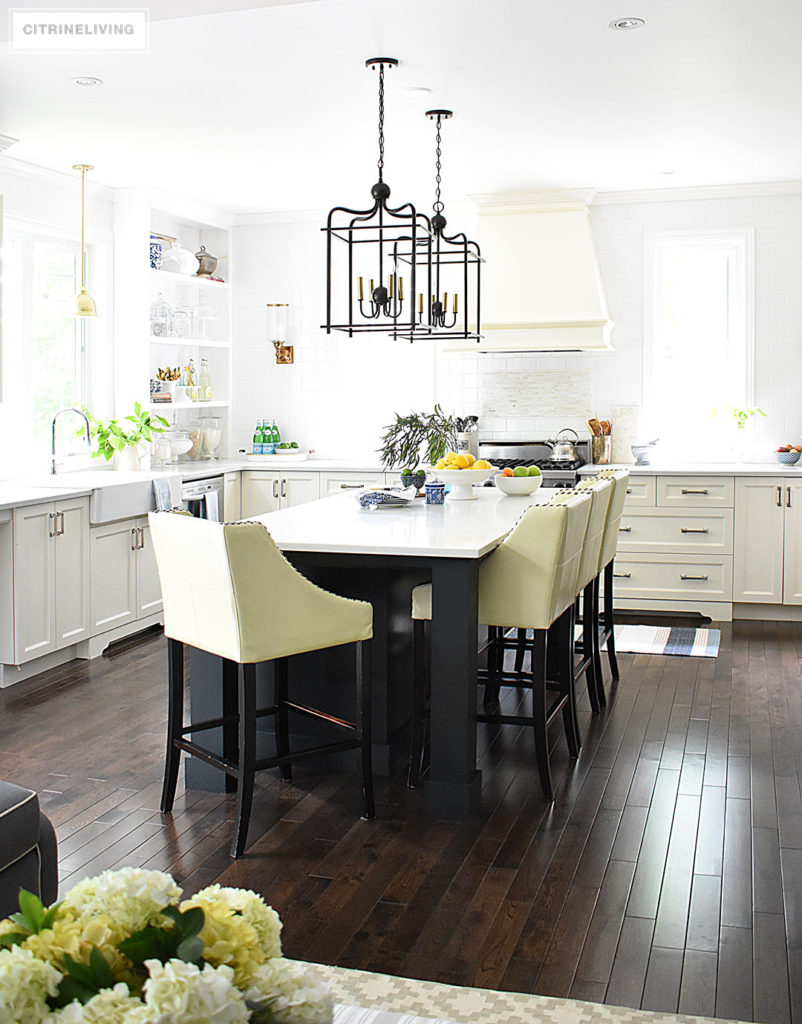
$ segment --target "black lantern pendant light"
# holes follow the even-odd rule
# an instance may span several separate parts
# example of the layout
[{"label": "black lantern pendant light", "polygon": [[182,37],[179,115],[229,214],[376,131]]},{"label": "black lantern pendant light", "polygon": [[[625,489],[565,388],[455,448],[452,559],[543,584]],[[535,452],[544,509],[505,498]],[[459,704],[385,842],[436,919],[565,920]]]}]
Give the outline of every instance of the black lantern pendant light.
[{"label": "black lantern pendant light", "polygon": [[[414,299],[419,283],[420,259],[412,256],[425,251],[427,269],[430,246],[429,220],[410,203],[394,207],[387,205],[392,190],[384,180],[384,93],[385,69],[397,67],[398,59],[377,56],[366,61],[366,67],[379,69],[378,179],[371,189],[374,204],[364,211],[335,206],[330,212],[324,230],[327,236],[327,277],[326,322],[323,326],[328,334],[337,329],[348,333],[383,332],[406,337],[417,328]],[[408,270],[408,297],[405,297],[404,264]],[[427,273],[426,288],[430,288]]]},{"label": "black lantern pendant light", "polygon": [[[451,118],[454,112],[444,109],[426,111],[426,117],[436,122],[435,199],[431,221],[431,240],[427,250],[429,289],[425,297],[422,289],[418,294],[418,315],[415,336],[423,334],[481,341],[480,306],[481,265],[482,261],[479,245],[468,239],[464,233],[448,235],[446,231],[447,221],[443,214],[444,204],[441,199],[442,163],[442,122]],[[418,247],[418,263],[424,256]]]}]

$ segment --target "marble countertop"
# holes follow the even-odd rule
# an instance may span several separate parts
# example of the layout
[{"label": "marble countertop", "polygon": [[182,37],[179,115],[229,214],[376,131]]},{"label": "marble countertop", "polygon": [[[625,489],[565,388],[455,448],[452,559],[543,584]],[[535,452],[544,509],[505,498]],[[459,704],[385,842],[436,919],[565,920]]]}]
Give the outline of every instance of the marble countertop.
[{"label": "marble countertop", "polygon": [[538,491],[533,496],[506,496],[494,488],[476,488],[477,500],[451,500],[448,496],[443,505],[427,505],[422,498],[416,499],[407,507],[381,510],[363,509],[352,493],[337,494],[320,500],[272,512],[251,519],[265,524],[278,546],[285,551],[309,551],[339,553],[462,558],[479,558],[495,548],[528,506],[539,501],[548,501],[549,492]]}]

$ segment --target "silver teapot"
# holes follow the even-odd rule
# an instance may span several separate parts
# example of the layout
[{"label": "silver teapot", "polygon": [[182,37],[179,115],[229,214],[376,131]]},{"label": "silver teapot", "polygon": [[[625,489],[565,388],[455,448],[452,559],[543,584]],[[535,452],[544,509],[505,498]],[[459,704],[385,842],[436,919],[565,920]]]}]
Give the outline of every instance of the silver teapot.
[{"label": "silver teapot", "polygon": [[[578,434],[573,428],[564,428],[558,432],[556,439],[548,440],[545,442],[551,449],[551,454],[548,461],[571,461],[575,460],[579,457],[575,446],[579,439]],[[562,435],[568,432],[572,433],[575,436],[573,441],[563,438]]]},{"label": "silver teapot", "polygon": [[207,277],[213,274],[216,269],[218,263],[218,259],[206,251],[205,245],[201,245],[199,251],[194,254],[199,264],[196,274],[197,277]]}]

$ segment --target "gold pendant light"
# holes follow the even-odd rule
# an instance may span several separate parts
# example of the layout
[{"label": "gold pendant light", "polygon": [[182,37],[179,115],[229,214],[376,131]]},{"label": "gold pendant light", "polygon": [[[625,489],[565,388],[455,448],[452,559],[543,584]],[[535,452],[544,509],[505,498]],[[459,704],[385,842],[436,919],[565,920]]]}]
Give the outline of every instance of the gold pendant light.
[{"label": "gold pendant light", "polygon": [[96,304],[86,290],[86,260],[85,237],[85,173],[94,169],[92,165],[81,165],[73,165],[73,169],[81,171],[82,176],[81,185],[81,290],[76,299],[75,312],[75,317],[93,317],[97,316]]}]

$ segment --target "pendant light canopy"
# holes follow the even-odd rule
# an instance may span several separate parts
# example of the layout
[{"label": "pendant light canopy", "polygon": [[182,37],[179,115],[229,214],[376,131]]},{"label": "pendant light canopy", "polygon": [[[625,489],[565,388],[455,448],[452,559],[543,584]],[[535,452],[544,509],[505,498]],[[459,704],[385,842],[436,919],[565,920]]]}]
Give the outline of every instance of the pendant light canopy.
[{"label": "pendant light canopy", "polygon": [[427,293],[421,288],[417,295],[417,323],[413,333],[401,335],[412,340],[416,336],[424,335],[481,341],[480,306],[481,267],[482,260],[479,245],[471,240],[463,233],[448,234],[443,202],[441,196],[442,168],[442,122],[453,117],[453,112],[445,108],[426,111],[426,117],[436,123],[435,178],[435,199],[431,221],[431,239],[425,251],[419,247],[417,251],[417,260],[426,262],[425,274],[419,273],[419,278],[428,278],[429,286]]},{"label": "pendant light canopy", "polygon": [[392,208],[388,202],[392,190],[384,180],[384,122],[385,70],[397,67],[397,58],[377,57],[366,60],[366,67],[378,70],[378,179],[371,189],[373,204],[362,211],[339,206],[330,211],[324,231],[327,239],[327,277],[326,322],[323,326],[327,333],[337,330],[349,333],[380,332],[407,337],[416,330],[415,295],[418,288],[429,291],[428,258],[431,242],[430,221],[409,202]]},{"label": "pendant light canopy", "polygon": [[85,173],[94,169],[92,165],[81,165],[73,165],[73,169],[81,171],[81,290],[76,299],[75,312],[75,317],[93,317],[97,316],[96,306],[94,301],[88,294],[86,290],[86,259],[85,236]]}]

